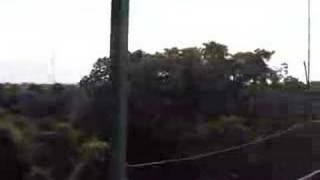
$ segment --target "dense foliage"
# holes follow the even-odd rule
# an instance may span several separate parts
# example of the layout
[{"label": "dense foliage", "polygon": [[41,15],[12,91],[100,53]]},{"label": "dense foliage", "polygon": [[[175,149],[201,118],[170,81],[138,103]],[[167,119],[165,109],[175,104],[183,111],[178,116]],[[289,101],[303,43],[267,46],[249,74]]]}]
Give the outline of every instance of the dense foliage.
[{"label": "dense foliage", "polygon": [[[249,52],[229,53],[227,46],[214,42],[203,43],[201,48],[196,47],[181,49],[176,48],[166,49],[161,53],[148,54],[140,50],[130,53],[129,72],[129,95],[128,158],[129,163],[135,163],[160,160],[171,158],[181,157],[240,144],[293,123],[289,120],[279,122],[276,114],[274,119],[257,113],[258,93],[268,90],[302,91],[305,85],[297,79],[287,75],[287,64],[277,69],[273,69],[268,66],[268,62],[275,52],[259,49]],[[0,84],[0,179],[16,180],[25,179],[31,180],[44,179],[65,180],[69,179],[76,180],[98,180],[107,179],[109,140],[112,129],[114,100],[112,89],[112,66],[110,58],[99,58],[89,75],[84,77],[78,85],[72,85]],[[241,163],[243,167],[250,164],[244,157],[245,152],[236,152],[220,159],[210,160],[194,163],[184,163],[180,166],[167,166],[155,169],[151,168],[134,170],[128,169],[130,179],[188,179],[227,178],[230,168],[220,162],[236,165]]]}]

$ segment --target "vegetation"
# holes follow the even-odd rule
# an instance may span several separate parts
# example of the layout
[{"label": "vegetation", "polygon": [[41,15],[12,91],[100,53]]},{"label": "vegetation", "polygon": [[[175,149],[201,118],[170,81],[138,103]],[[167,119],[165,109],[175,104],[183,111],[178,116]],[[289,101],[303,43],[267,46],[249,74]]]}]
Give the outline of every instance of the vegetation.
[{"label": "vegetation", "polygon": [[[269,67],[268,62],[275,52],[259,49],[249,52],[229,53],[226,45],[213,42],[203,43],[201,48],[195,47],[180,49],[175,47],[153,54],[149,54],[140,50],[130,53],[130,61],[128,65],[129,75],[129,103],[128,162],[135,163],[154,161],[185,156],[209,150],[214,150],[247,142],[257,137],[288,126],[292,121],[278,121],[282,116],[276,114],[271,118],[257,113],[259,93],[271,90],[282,92],[292,91],[299,92],[303,90],[305,85],[297,79],[287,75],[287,68],[285,64],[277,70]],[[79,85],[68,85],[4,84],[0,85],[0,179],[52,179],[56,180],[79,179],[106,179],[107,175],[109,146],[108,142],[112,129],[114,100],[112,87],[111,62],[109,58],[104,57],[99,59],[94,65],[92,71],[80,81]],[[195,172],[200,170],[195,165],[183,164],[184,169],[190,168],[189,172],[178,168],[175,175],[170,174],[172,167],[151,173],[145,169],[133,171],[129,170],[130,179],[192,179]],[[215,169],[208,177],[217,177],[222,169],[212,164]]]}]

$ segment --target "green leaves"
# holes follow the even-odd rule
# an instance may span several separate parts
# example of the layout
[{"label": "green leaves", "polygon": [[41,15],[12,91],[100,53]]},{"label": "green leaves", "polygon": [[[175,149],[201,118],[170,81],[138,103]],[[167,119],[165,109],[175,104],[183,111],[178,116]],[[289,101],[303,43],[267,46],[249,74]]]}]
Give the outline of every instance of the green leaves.
[{"label": "green leaves", "polygon": [[210,61],[217,61],[226,60],[228,56],[229,55],[227,46],[226,46],[222,44],[217,43],[213,41],[211,41],[207,43],[202,44],[204,45],[204,48],[202,50],[202,54],[205,60]]},{"label": "green leaves", "polygon": [[82,158],[85,160],[98,159],[102,159],[106,157],[106,154],[110,148],[108,143],[99,139],[95,137],[93,137],[82,144],[81,150]]},{"label": "green leaves", "polygon": [[[180,49],[176,47],[164,49],[163,53],[148,54],[141,50],[138,50],[130,54],[131,59],[129,65],[129,80],[132,84],[134,86],[136,82],[140,82],[144,81],[144,87],[149,86],[160,88],[168,87],[167,85],[173,82],[173,83],[177,84],[187,79],[197,81],[197,79],[191,78],[203,73],[201,71],[207,72],[203,76],[207,76],[211,83],[225,84],[231,81],[239,85],[244,86],[250,84],[256,84],[257,82],[266,83],[268,79],[273,82],[282,78],[274,78],[279,76],[275,71],[268,67],[265,61],[269,61],[275,52],[262,49],[257,49],[252,52],[239,52],[232,55],[228,51],[228,46],[212,41],[209,42],[204,43],[202,48],[194,47]],[[99,87],[103,87],[111,81],[111,62],[109,58],[100,58],[95,64],[90,74],[84,77],[80,82],[80,86],[85,88],[90,91],[94,91],[95,88]],[[184,74],[190,76],[189,78],[184,78]],[[182,71],[187,73],[181,73]]]}]

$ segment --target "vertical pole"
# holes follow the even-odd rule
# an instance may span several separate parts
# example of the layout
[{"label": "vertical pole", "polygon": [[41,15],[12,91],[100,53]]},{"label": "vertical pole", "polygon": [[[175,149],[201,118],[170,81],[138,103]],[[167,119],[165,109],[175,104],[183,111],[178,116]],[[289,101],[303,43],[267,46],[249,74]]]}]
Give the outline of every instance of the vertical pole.
[{"label": "vertical pole", "polygon": [[129,15],[129,0],[112,0],[111,21],[110,55],[112,63],[112,75],[111,75],[113,91],[115,100],[115,110],[113,118],[113,124],[111,142],[111,147],[110,176],[110,180],[126,180],[126,152],[127,130],[127,73],[129,55],[128,52],[128,37]]},{"label": "vertical pole", "polygon": [[310,83],[310,67],[311,51],[311,0],[308,0],[308,83],[307,81],[308,85],[308,89],[310,89],[311,84]]},{"label": "vertical pole", "polygon": [[[307,82],[309,81],[308,76],[308,71],[307,66],[305,61],[303,62],[305,74],[306,81],[307,87],[309,83]],[[308,86],[307,88],[309,88]]]},{"label": "vertical pole", "polygon": [[51,83],[55,84],[56,83],[55,68],[55,54],[56,53],[52,52],[52,57],[50,62],[51,70],[51,74],[52,72],[51,76],[52,76],[50,80],[49,81],[51,80]]}]

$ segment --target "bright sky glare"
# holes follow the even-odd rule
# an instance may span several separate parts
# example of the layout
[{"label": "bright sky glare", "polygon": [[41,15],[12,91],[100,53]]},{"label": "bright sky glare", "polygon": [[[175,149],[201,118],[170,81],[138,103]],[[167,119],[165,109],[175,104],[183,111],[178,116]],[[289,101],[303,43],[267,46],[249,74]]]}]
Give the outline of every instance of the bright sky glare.
[{"label": "bright sky glare", "polygon": [[[277,51],[271,63],[272,67],[286,61],[289,65],[289,73],[304,81],[303,61],[307,59],[307,0],[131,0],[129,46],[131,51],[141,49],[150,53],[174,46],[180,47],[199,46],[204,42],[211,40],[228,45],[231,52],[246,51],[262,48]],[[82,76],[88,74],[97,58],[107,56],[109,52],[110,14],[110,0],[0,0],[0,82],[31,82],[44,83],[49,82],[52,69],[49,65],[51,60],[54,59],[56,79],[58,82],[75,83],[79,81]],[[320,72],[316,69],[320,64],[320,51],[316,51],[320,45],[320,1],[312,0],[312,58],[311,75],[312,80],[320,80]]]}]

